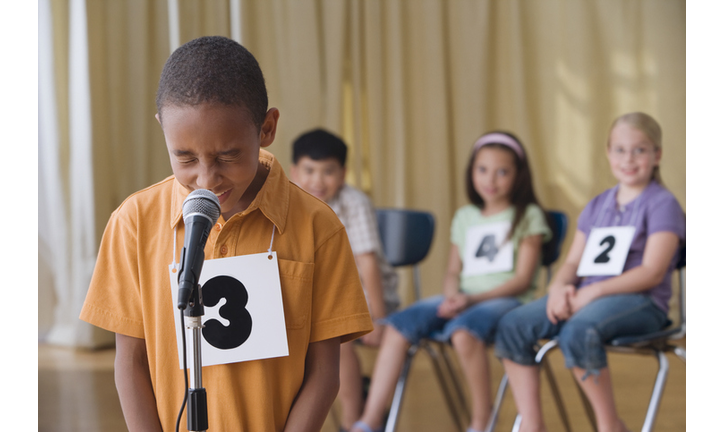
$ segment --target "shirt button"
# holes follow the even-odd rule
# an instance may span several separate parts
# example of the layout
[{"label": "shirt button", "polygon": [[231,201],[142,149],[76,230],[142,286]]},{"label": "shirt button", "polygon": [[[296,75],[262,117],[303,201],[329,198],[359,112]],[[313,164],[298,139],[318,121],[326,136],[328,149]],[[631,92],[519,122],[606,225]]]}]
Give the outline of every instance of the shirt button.
[{"label": "shirt button", "polygon": [[226,256],[228,252],[228,247],[226,245],[222,245],[220,249],[220,253],[222,256]]},{"label": "shirt button", "polygon": [[216,231],[220,231],[222,227],[221,223],[216,223],[215,228]]}]

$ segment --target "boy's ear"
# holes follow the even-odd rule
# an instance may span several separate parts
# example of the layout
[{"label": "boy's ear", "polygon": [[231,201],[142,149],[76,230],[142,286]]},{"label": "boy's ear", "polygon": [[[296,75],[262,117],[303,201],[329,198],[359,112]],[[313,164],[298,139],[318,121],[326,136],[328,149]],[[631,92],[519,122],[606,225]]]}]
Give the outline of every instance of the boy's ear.
[{"label": "boy's ear", "polygon": [[261,127],[260,136],[260,147],[267,147],[273,143],[275,136],[277,128],[278,121],[280,114],[279,110],[276,108],[270,108],[267,112],[264,120]]},{"label": "boy's ear", "polygon": [[293,163],[292,164],[290,168],[290,176],[292,181],[296,182],[297,178],[297,171],[298,169],[297,164]]},{"label": "boy's ear", "polygon": [[156,113],[155,116],[156,119],[161,126],[161,122],[159,113]]}]

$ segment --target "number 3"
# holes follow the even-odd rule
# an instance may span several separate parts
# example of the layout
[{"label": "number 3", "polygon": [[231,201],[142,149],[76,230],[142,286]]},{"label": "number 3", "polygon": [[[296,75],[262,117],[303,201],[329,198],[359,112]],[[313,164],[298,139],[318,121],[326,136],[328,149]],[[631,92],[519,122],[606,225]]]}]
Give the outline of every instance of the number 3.
[{"label": "number 3", "polygon": [[249,338],[252,328],[252,318],[246,307],[248,300],[248,293],[244,285],[236,279],[229,276],[217,276],[207,281],[202,288],[203,301],[206,306],[215,306],[224,297],[227,302],[219,310],[219,314],[231,323],[227,326],[215,319],[210,319],[205,322],[202,332],[204,338],[213,346],[219,349],[231,349],[239,347]]},{"label": "number 3", "polygon": [[608,253],[613,249],[616,241],[615,236],[610,235],[601,240],[600,245],[604,245],[604,243],[608,244],[608,247],[602,251],[603,252],[594,259],[594,263],[608,263],[610,260]]}]

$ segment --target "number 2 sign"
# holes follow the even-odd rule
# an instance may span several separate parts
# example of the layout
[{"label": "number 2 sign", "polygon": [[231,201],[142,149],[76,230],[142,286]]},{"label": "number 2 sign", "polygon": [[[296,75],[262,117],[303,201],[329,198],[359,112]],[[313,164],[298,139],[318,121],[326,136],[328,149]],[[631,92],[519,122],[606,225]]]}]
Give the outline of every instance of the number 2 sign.
[{"label": "number 2 sign", "polygon": [[635,227],[631,226],[624,226],[622,227],[611,227],[593,228],[589,234],[582,257],[577,270],[577,276],[612,276],[621,274],[623,270],[627,256],[633,240],[635,232]]}]

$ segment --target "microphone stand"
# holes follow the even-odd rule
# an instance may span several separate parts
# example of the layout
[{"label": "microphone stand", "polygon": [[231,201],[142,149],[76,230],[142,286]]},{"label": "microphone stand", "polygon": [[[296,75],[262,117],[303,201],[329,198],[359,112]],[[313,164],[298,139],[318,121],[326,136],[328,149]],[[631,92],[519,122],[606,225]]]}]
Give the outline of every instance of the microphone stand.
[{"label": "microphone stand", "polygon": [[201,338],[201,330],[203,327],[201,318],[204,314],[204,308],[201,287],[198,283],[196,287],[192,292],[188,305],[184,311],[184,315],[188,318],[186,322],[186,327],[192,330],[192,354],[190,370],[190,386],[188,390],[187,421],[187,428],[189,432],[202,432],[208,430],[208,419],[206,391],[202,384]]}]

